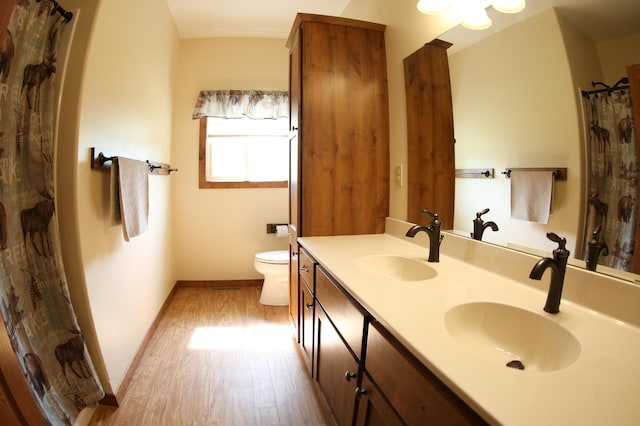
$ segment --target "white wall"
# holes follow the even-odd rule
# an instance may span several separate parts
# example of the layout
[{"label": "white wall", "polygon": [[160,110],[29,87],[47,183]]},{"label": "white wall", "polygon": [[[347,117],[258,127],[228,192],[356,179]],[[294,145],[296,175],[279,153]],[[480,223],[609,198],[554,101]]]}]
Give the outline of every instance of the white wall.
[{"label": "white wall", "polygon": [[236,189],[198,189],[198,174],[199,120],[191,120],[193,108],[200,90],[229,89],[257,89],[288,90],[288,50],[283,39],[185,39],[180,42],[179,64],[176,77],[176,95],[174,104],[172,160],[180,170],[171,180],[174,215],[171,227],[176,248],[174,254],[177,267],[176,273],[179,280],[238,280],[263,278],[253,267],[254,255],[263,251],[288,249],[287,238],[276,239],[275,235],[266,233],[266,223],[288,223],[288,188]]},{"label": "white wall", "polygon": [[[456,168],[496,168],[496,179],[456,179],[455,228],[470,233],[475,213],[487,207],[491,209],[484,219],[495,221],[501,229],[497,233],[486,231],[484,240],[535,248],[547,252],[556,246],[544,237],[549,230],[567,238],[567,246],[573,253],[580,223],[579,217],[582,188],[580,177],[582,173],[580,127],[570,68],[559,23],[554,10],[550,9],[487,38],[478,43],[451,56],[450,65],[456,135]],[[510,218],[510,180],[499,173],[509,167],[567,167],[568,180],[556,182],[552,214],[547,225]]]},{"label": "white wall", "polygon": [[64,3],[67,8],[80,7],[75,45],[68,73],[63,101],[58,158],[58,185],[63,191],[58,200],[63,238],[63,252],[75,305],[81,316],[82,325],[101,379],[108,393],[117,390],[145,335],[176,280],[170,228],[171,212],[170,176],[149,176],[149,231],[125,243],[121,227],[108,226],[109,172],[90,170],[89,147],[97,146],[134,158],[170,162],[174,77],[178,43],[177,33],[165,2],[161,0],[142,0],[134,2],[112,0],[88,6],[81,1]]}]

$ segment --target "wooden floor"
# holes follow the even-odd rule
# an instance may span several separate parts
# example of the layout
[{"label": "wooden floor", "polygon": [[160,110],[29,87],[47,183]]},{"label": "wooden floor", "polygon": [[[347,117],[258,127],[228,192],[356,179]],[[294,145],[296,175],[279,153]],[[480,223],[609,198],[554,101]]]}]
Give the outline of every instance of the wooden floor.
[{"label": "wooden floor", "polygon": [[331,422],[296,348],[287,307],[269,307],[258,304],[260,287],[244,287],[239,289],[183,288],[177,289],[139,364],[125,396],[118,408],[99,406],[89,425],[327,425]]}]

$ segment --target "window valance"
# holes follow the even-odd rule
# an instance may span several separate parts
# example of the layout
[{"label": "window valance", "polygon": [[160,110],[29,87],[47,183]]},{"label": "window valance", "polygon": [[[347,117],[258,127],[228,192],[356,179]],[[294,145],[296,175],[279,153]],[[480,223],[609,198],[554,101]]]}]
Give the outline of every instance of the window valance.
[{"label": "window valance", "polygon": [[240,118],[244,116],[254,119],[277,119],[281,117],[288,117],[289,113],[289,101],[288,92],[282,91],[238,90],[202,90],[199,95],[191,118],[196,119],[203,117]]}]

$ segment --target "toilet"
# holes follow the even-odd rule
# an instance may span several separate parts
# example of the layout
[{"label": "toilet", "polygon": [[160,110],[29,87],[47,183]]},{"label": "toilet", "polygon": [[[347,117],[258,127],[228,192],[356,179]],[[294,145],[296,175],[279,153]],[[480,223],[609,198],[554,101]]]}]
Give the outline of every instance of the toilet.
[{"label": "toilet", "polygon": [[285,306],[289,304],[289,252],[286,250],[272,251],[255,254],[254,267],[256,271],[264,275],[264,282],[259,302],[264,305],[277,306]]}]

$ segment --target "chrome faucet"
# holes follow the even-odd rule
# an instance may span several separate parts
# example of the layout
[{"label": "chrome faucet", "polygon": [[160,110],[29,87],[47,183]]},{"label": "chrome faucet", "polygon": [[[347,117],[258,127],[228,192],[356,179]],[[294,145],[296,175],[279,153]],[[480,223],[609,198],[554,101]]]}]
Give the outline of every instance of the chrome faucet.
[{"label": "chrome faucet", "polygon": [[529,276],[531,279],[540,280],[544,272],[547,268],[551,268],[551,276],[549,289],[544,309],[544,311],[554,314],[559,312],[559,307],[562,293],[563,285],[567,262],[570,253],[565,247],[566,243],[566,239],[550,232],[546,234],[548,239],[554,242],[558,243],[558,247],[553,252],[553,259],[548,257],[542,259],[538,261],[531,271]]},{"label": "chrome faucet", "polygon": [[596,270],[596,266],[600,255],[607,256],[608,254],[608,247],[604,239],[598,239],[601,229],[600,225],[593,231],[592,238],[588,243],[587,255],[586,264],[587,269],[594,271]]},{"label": "chrome faucet", "polygon": [[476,213],[476,219],[473,220],[473,226],[474,230],[470,237],[475,238],[473,239],[480,241],[482,240],[482,236],[486,228],[490,227],[494,232],[498,231],[499,229],[496,223],[492,221],[485,223],[481,217],[483,215],[489,212],[491,210],[488,208]]},{"label": "chrome faucet", "polygon": [[414,225],[407,231],[406,236],[413,238],[418,232],[422,231],[426,232],[429,237],[430,245],[428,260],[428,262],[439,262],[439,251],[441,242],[444,237],[440,232],[441,227],[441,223],[439,220],[439,215],[431,212],[423,208],[422,214],[432,217],[433,219],[429,226],[420,225],[418,224]]}]

